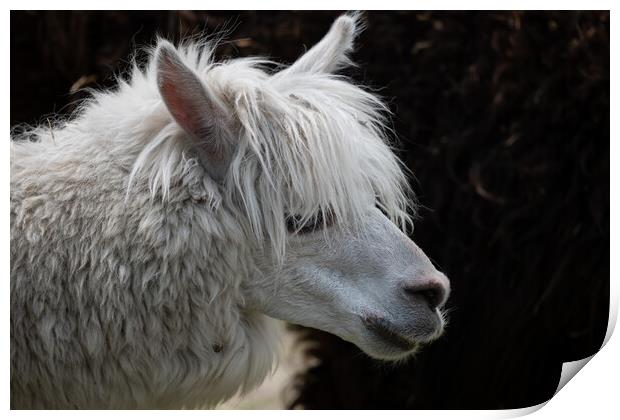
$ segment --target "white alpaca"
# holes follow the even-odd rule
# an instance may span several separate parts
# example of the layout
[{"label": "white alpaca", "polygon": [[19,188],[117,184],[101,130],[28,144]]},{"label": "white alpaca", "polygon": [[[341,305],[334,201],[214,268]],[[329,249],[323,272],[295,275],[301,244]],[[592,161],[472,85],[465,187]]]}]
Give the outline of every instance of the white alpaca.
[{"label": "white alpaca", "polygon": [[260,59],[238,59],[220,63],[211,62],[213,45],[188,44],[177,48],[161,40],[144,70],[136,66],[129,81],[119,81],[118,90],[94,94],[74,119],[55,127],[38,127],[18,137],[11,143],[11,407],[16,408],[138,408],[209,407],[259,384],[273,367],[277,344],[269,316],[334,333],[378,359],[397,360],[412,354],[420,344],[438,337],[444,329],[441,308],[449,292],[448,280],[400,229],[408,223],[411,198],[400,164],[385,141],[384,106],[378,98],[332,73],[347,64],[357,24],[355,15],[340,16],[324,39],[287,69],[271,74]]}]

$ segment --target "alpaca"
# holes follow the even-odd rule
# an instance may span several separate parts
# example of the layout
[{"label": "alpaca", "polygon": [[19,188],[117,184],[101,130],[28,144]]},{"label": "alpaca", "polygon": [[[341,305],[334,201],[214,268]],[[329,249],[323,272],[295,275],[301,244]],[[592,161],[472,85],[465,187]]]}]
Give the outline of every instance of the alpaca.
[{"label": "alpaca", "polygon": [[349,55],[360,27],[358,14],[339,16],[325,37],[290,66],[273,69],[273,63],[255,57],[213,62],[214,43],[187,42],[177,47],[160,38],[143,68],[135,65],[130,76],[113,91],[93,93],[74,118],[55,125],[32,128],[11,139],[11,404],[12,408],[207,408],[255,387],[271,372],[278,353],[272,318],[328,331],[354,344],[370,356],[382,360],[401,360],[415,353],[419,346],[441,336],[444,326],[442,308],[449,294],[449,281],[404,233],[415,209],[403,166],[390,148],[385,106],[379,98],[335,73],[351,63]]}]

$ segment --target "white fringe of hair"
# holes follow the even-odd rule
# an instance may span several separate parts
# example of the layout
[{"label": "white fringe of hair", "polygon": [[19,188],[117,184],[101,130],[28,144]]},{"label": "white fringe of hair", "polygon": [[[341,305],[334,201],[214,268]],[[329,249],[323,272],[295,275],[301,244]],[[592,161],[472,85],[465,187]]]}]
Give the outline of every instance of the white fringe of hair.
[{"label": "white fringe of hair", "polygon": [[[353,229],[363,217],[365,209],[375,201],[388,217],[405,231],[415,211],[415,201],[410,189],[403,165],[390,148],[390,130],[387,126],[388,109],[380,99],[343,76],[313,71],[313,62],[297,63],[296,69],[287,68],[271,75],[268,69],[275,63],[261,58],[243,58],[214,63],[213,54],[217,42],[184,42],[176,50],[183,63],[197,75],[224,100],[237,124],[238,144],[224,183],[220,186],[206,176],[189,178],[190,182],[199,183],[207,193],[206,200],[215,211],[225,200],[228,204],[237,203],[242,210],[252,233],[259,242],[267,238],[280,258],[285,254],[287,233],[285,216],[293,214],[306,222],[320,211],[331,212],[340,228]],[[94,92],[92,99],[84,103],[77,118],[63,127],[68,130],[105,132],[111,140],[109,147],[120,149],[115,155],[131,159],[127,195],[130,200],[132,188],[147,184],[153,199],[167,200],[172,186],[186,182],[197,166],[184,132],[172,119],[159,94],[154,56],[158,48],[167,41],[159,40],[143,70],[135,61],[127,81],[119,77],[117,90],[108,92]],[[340,59],[331,58],[332,64],[327,67],[334,71],[352,63],[345,53],[352,51],[351,43],[340,46]],[[54,136],[43,128],[36,129],[39,137]],[[26,132],[21,138],[34,134]]]}]

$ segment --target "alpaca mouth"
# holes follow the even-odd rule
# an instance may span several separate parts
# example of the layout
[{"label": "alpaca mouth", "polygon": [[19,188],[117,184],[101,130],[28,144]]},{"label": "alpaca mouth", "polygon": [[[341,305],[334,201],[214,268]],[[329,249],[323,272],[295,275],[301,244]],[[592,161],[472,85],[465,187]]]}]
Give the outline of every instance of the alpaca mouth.
[{"label": "alpaca mouth", "polygon": [[411,351],[417,348],[418,343],[409,339],[398,333],[391,323],[384,319],[374,316],[364,316],[362,320],[367,329],[374,333],[375,336],[379,337],[382,341],[391,345],[391,346],[403,351]]}]

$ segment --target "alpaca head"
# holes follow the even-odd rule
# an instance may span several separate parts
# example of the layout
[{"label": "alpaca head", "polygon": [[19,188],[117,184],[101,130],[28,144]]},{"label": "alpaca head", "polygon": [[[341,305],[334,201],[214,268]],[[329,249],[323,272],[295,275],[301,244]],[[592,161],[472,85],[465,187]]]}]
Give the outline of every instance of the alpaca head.
[{"label": "alpaca head", "polygon": [[272,75],[264,69],[270,63],[247,58],[214,65],[206,52],[199,54],[191,46],[178,49],[162,40],[155,52],[155,70],[159,92],[174,123],[202,165],[220,205],[214,211],[226,211],[236,216],[237,231],[244,232],[244,246],[251,250],[252,267],[238,267],[251,273],[241,284],[246,308],[291,322],[327,331],[354,343],[371,356],[382,359],[399,359],[413,353],[418,345],[440,336],[444,324],[441,309],[449,294],[448,280],[400,229],[409,224],[412,199],[401,164],[386,143],[385,107],[377,97],[333,73],[349,63],[348,57],[358,26],[357,16],[347,15],[338,18],[326,36],[292,65]]}]

